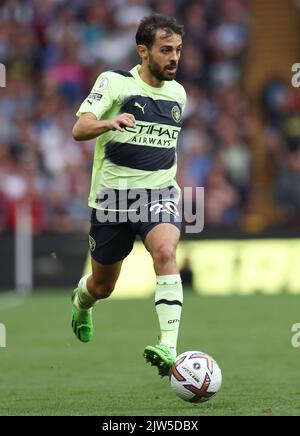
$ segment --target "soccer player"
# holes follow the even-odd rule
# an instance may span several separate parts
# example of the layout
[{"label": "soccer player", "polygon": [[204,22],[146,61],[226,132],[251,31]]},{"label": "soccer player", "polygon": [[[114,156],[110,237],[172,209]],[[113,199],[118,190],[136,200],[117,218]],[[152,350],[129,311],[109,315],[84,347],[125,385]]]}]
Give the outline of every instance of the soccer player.
[{"label": "soccer player", "polygon": [[[92,261],[92,273],[81,278],[72,298],[72,325],[74,333],[83,342],[89,342],[93,336],[92,309],[97,300],[110,297],[120,273],[122,262],[132,249],[137,233],[152,257],[156,276],[155,304],[160,326],[159,344],[145,347],[144,357],[157,367],[161,376],[167,375],[176,357],[176,348],[183,297],[181,280],[176,262],[176,249],[180,236],[180,221],[178,214],[176,195],[170,199],[171,188],[179,195],[179,188],[176,182],[176,145],[182,122],[182,111],[186,103],[186,94],[184,89],[175,79],[182,47],[183,28],[174,18],[156,14],[142,20],[136,32],[137,51],[142,63],[127,71],[120,70],[103,72],[98,78],[90,94],[81,105],[77,114],[79,118],[73,128],[73,137],[79,141],[97,138],[95,150],[89,205],[92,209],[90,234],[89,238]],[[121,192],[128,194],[132,189],[146,190],[148,200],[143,203],[150,215],[150,220],[135,221],[130,219],[130,207],[122,208],[118,202]],[[103,216],[108,216],[113,211],[118,211],[119,220],[104,220]],[[113,193],[117,200],[112,204],[104,201]],[[157,201],[150,201],[158,190],[162,194]],[[122,212],[128,213],[125,220],[120,218]]]}]

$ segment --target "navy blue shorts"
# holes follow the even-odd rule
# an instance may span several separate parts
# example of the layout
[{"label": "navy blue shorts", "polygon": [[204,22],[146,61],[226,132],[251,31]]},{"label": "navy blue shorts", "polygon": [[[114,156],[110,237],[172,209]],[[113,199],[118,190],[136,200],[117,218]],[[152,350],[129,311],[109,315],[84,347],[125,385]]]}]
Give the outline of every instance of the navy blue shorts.
[{"label": "navy blue shorts", "polygon": [[139,235],[144,242],[149,231],[157,225],[161,223],[169,223],[174,225],[181,231],[181,218],[175,202],[164,200],[157,202],[152,202],[145,204],[145,209],[147,210],[146,219],[144,214],[142,219],[137,219],[137,215],[130,212],[130,211],[114,213],[108,217],[108,213],[102,210],[92,209],[91,218],[91,224],[89,240],[91,255],[94,260],[102,264],[108,265],[113,264],[126,258],[132,249],[137,235]]}]

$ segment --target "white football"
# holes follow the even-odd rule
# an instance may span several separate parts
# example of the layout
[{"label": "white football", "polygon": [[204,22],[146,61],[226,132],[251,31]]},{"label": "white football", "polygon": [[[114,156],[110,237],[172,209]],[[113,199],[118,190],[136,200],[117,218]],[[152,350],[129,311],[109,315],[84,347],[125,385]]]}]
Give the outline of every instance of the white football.
[{"label": "white football", "polygon": [[207,401],[219,391],[222,381],[222,374],[220,368],[217,363],[212,357],[205,353],[200,351],[187,351],[177,356],[175,362],[172,366],[170,372],[170,384],[176,395],[177,395],[184,400],[196,403]]}]

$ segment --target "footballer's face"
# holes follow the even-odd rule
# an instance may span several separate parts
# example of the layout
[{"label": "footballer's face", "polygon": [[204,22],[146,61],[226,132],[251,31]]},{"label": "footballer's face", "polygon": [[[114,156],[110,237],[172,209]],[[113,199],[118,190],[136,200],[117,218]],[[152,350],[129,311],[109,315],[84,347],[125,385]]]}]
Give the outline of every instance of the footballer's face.
[{"label": "footballer's face", "polygon": [[146,63],[151,74],[159,81],[169,81],[174,79],[176,75],[182,47],[182,40],[181,36],[172,32],[167,32],[162,29],[157,30],[154,43],[150,49],[147,49],[147,54]]}]

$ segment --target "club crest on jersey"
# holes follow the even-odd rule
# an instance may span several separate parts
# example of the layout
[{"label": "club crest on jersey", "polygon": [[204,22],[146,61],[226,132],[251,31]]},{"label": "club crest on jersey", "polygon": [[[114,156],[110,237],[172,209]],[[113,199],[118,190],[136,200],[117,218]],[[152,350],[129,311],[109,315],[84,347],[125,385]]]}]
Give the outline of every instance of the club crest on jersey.
[{"label": "club crest on jersey", "polygon": [[101,92],[108,86],[108,82],[109,82],[107,78],[103,78],[99,83],[97,87],[97,92]]},{"label": "club crest on jersey", "polygon": [[172,116],[175,122],[179,123],[181,120],[181,112],[179,106],[175,105],[175,107],[174,105],[171,111]]}]

